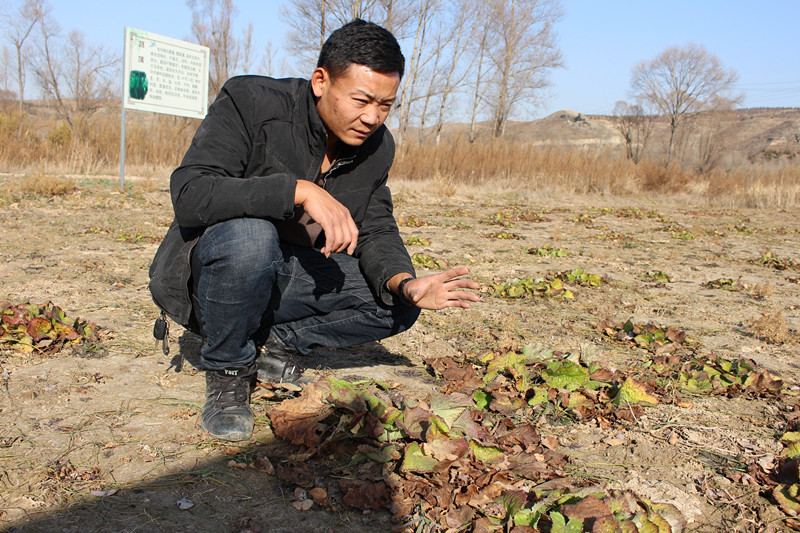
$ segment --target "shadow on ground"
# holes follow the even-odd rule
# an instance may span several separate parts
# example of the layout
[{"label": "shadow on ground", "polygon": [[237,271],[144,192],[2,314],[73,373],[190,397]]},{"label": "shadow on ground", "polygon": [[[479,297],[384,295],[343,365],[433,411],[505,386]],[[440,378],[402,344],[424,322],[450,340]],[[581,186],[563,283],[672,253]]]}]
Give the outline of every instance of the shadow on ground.
[{"label": "shadow on ground", "polygon": [[[295,485],[263,472],[231,466],[231,462],[243,461],[257,455],[269,456],[279,466],[282,460],[278,454],[287,450],[284,444],[272,442],[252,444],[236,448],[235,454],[221,442],[209,460],[195,467],[135,483],[125,483],[113,494],[103,497],[83,497],[60,509],[27,513],[27,518],[13,523],[0,521],[0,529],[3,533],[32,532],[176,532],[180,531],[278,533],[346,531],[351,532],[389,531],[392,525],[388,511],[374,511],[368,514],[339,507],[331,498],[306,511],[299,511],[292,507]],[[303,463],[299,481],[306,488],[323,487],[333,496],[337,490],[334,482],[323,475],[330,470],[316,461],[310,460]]]},{"label": "shadow on ground", "polygon": [[[308,355],[299,357],[298,362],[306,368],[322,371],[379,366],[395,366],[414,367],[413,363],[407,357],[391,352],[378,342],[372,342],[352,347],[335,349],[321,348],[316,349]],[[201,337],[189,331],[185,330],[179,338],[177,350],[173,350],[172,357],[170,363],[170,369],[179,372],[183,369],[183,363],[187,363],[197,369],[201,369],[200,356],[200,351],[203,341]]]}]

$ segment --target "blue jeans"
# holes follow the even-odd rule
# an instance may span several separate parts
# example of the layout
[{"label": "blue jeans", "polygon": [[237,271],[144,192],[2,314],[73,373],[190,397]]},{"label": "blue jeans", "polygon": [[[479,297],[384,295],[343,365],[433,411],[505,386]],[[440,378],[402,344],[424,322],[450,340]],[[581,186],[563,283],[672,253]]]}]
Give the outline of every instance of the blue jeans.
[{"label": "blue jeans", "polygon": [[264,219],[242,218],[222,222],[207,228],[192,251],[193,313],[205,341],[201,350],[201,360],[205,368],[215,370],[252,364],[257,354],[255,338],[275,337],[283,344],[295,348],[304,354],[319,346],[337,348],[382,339],[404,331],[413,325],[420,313],[419,309],[407,305],[387,306],[377,299],[366,283],[357,259],[345,254],[333,254],[327,259],[318,250],[281,243],[275,225]]}]

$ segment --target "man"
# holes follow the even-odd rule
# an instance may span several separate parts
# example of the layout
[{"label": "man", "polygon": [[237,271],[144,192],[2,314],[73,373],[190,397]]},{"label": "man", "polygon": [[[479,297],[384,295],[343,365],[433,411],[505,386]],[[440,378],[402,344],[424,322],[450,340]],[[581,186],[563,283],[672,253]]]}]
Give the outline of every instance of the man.
[{"label": "man", "polygon": [[393,34],[374,24],[356,19],[333,33],[324,45],[310,80],[242,76],[228,80],[203,120],[180,166],[172,173],[170,188],[176,217],[157,253],[150,270],[152,298],[168,316],[205,337],[200,357],[206,371],[206,400],[202,415],[202,426],[215,438],[244,441],[252,436],[253,414],[249,406],[250,387],[256,375],[261,381],[297,381],[302,375],[291,353],[308,353],[314,346],[341,347],[381,339],[408,329],[417,318],[421,308],[467,307],[479,297],[465,289],[478,289],[477,283],[464,278],[466,267],[417,279],[392,215],[392,200],[385,182],[394,157],[394,142],[384,123],[394,103],[405,61]]}]

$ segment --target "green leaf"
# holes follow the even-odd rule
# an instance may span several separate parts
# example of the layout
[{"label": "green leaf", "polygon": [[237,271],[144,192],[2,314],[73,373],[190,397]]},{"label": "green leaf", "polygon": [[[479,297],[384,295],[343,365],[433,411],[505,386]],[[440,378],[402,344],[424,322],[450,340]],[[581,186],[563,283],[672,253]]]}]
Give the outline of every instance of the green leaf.
[{"label": "green leaf", "polygon": [[425,434],[425,440],[428,442],[432,442],[438,439],[446,439],[450,437],[450,428],[442,418],[436,415],[432,415],[429,420],[430,424]]},{"label": "green leaf", "polygon": [[405,451],[403,462],[401,466],[401,470],[406,471],[425,473],[432,472],[443,465],[431,457],[425,455],[418,442],[412,442],[408,446]]},{"label": "green leaf", "polygon": [[527,403],[532,406],[543,404],[548,402],[549,388],[540,387],[536,387],[534,390],[534,396]]},{"label": "green leaf", "polygon": [[536,527],[541,516],[541,514],[530,509],[522,509],[513,515],[512,520],[514,526],[526,526],[536,528]]},{"label": "green leaf", "polygon": [[636,404],[643,403],[654,405],[658,405],[658,399],[654,396],[648,393],[644,385],[636,381],[632,378],[628,377],[612,401],[614,404],[619,405],[626,403]]},{"label": "green leaf", "polygon": [[549,515],[552,521],[551,533],[582,533],[583,529],[583,525],[582,521],[576,519],[572,519],[567,522],[564,516],[556,511],[551,511]]},{"label": "green leaf", "polygon": [[800,442],[793,442],[787,446],[783,451],[783,455],[788,458],[792,459],[800,457]]},{"label": "green leaf", "polygon": [[551,387],[573,391],[586,385],[589,381],[589,374],[587,369],[575,363],[567,361],[558,361],[551,364],[541,372],[542,379]]},{"label": "green leaf", "polygon": [[435,395],[430,398],[430,405],[431,411],[445,422],[448,428],[452,426],[452,424],[465,410],[473,405],[473,400],[468,396],[464,394],[453,394],[448,396],[440,395]]},{"label": "green leaf", "polygon": [[504,454],[497,448],[493,446],[484,446],[473,440],[470,443],[470,447],[477,461],[487,464],[491,464],[500,461]]},{"label": "green leaf", "polygon": [[485,410],[487,406],[491,403],[492,399],[492,395],[491,394],[479,389],[474,392],[473,397],[475,403],[475,407],[480,410]]},{"label": "green leaf", "polygon": [[553,355],[552,349],[543,346],[539,344],[527,344],[522,349],[522,353],[526,358],[525,362],[529,364],[545,360],[551,358]]},{"label": "green leaf", "polygon": [[800,432],[796,431],[790,431],[783,434],[780,439],[781,442],[786,442],[791,443],[800,441]]}]

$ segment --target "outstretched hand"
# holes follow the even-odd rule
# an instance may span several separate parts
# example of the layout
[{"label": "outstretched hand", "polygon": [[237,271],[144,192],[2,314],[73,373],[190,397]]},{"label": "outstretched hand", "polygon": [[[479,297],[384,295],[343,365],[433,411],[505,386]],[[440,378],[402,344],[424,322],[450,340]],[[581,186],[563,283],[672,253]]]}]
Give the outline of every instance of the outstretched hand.
[{"label": "outstretched hand", "polygon": [[465,267],[460,267],[437,274],[429,275],[408,281],[404,287],[405,298],[418,307],[423,309],[438,310],[448,307],[470,308],[470,302],[478,302],[481,298],[477,295],[464,289],[477,290],[480,286],[472,280],[460,277],[469,273],[469,269]]}]

